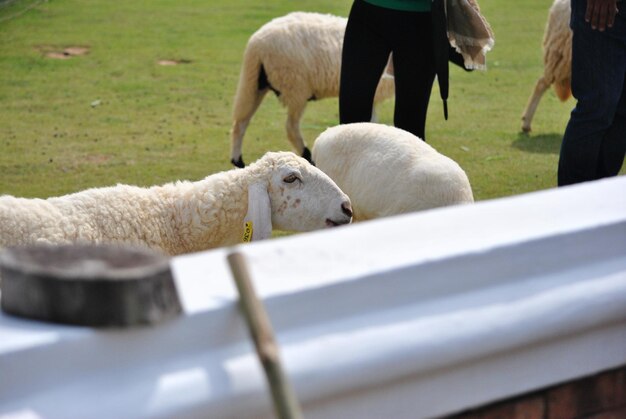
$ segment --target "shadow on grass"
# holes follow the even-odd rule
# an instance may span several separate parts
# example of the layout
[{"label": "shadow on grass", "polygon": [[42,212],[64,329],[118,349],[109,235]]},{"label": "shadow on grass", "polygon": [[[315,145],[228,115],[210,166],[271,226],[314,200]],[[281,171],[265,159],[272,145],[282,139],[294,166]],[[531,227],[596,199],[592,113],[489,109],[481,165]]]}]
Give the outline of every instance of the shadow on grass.
[{"label": "shadow on grass", "polygon": [[517,138],[517,139],[513,141],[512,146],[518,149],[532,153],[551,154],[559,154],[563,133],[555,133],[535,135],[519,132]]}]

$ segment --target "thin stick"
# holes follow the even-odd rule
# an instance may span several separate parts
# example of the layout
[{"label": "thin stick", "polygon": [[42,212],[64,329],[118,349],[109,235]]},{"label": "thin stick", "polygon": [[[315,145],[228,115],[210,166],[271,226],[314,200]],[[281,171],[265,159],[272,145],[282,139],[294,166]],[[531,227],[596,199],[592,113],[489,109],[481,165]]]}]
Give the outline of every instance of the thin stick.
[{"label": "thin stick", "polygon": [[240,305],[251,335],[253,339],[258,356],[263,366],[271,391],[276,416],[280,419],[293,419],[302,418],[301,410],[294,392],[283,370],[280,358],[279,349],[274,337],[268,315],[254,290],[243,254],[235,252],[228,255],[227,259],[240,296]]}]

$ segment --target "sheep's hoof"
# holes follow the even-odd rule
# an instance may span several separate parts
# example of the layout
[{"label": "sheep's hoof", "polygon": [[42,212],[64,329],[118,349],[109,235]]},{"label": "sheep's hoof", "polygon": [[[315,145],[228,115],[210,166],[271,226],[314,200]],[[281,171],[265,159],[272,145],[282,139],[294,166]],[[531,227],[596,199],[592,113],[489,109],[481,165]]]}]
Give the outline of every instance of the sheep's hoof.
[{"label": "sheep's hoof", "polygon": [[245,166],[245,164],[242,158],[242,156],[240,156],[236,161],[233,157],[231,160],[231,163],[235,166],[239,168],[244,168]]},{"label": "sheep's hoof", "polygon": [[301,157],[302,157],[308,161],[313,165],[314,165],[314,163],[312,159],[311,151],[305,146],[301,155]]},{"label": "sheep's hoof", "polygon": [[521,127],[522,132],[527,134],[531,132],[531,120],[524,114],[521,119],[522,122]]}]

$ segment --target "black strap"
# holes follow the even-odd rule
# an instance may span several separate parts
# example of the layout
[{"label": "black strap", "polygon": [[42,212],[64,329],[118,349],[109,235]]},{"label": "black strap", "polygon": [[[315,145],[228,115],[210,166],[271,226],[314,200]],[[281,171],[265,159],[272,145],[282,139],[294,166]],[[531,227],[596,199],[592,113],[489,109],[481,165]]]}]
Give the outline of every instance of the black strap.
[{"label": "black strap", "polygon": [[450,49],[447,33],[447,22],[445,13],[444,0],[434,0],[432,4],[431,14],[432,18],[433,43],[435,63],[435,71],[437,76],[440,94],[443,101],[444,119],[448,119],[447,101],[449,90],[449,71],[448,64]]}]

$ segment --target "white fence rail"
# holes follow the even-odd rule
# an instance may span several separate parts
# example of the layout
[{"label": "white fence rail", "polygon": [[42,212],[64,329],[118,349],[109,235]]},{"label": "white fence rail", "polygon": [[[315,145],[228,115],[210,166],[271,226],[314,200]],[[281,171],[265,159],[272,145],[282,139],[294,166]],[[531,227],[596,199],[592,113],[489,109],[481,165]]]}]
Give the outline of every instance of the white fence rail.
[{"label": "white fence rail", "polygon": [[[602,181],[492,201],[413,214],[241,246],[237,250],[245,254],[258,292],[263,298],[281,346],[283,360],[307,418],[412,418],[440,416],[626,364],[626,176]],[[159,417],[260,418],[272,416],[271,402],[260,365],[236,305],[236,293],[225,257],[231,248],[173,258],[172,266],[186,315],[154,328],[103,330],[45,324],[0,314],[0,418]]]}]

